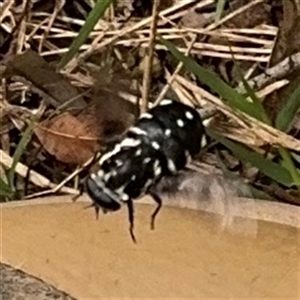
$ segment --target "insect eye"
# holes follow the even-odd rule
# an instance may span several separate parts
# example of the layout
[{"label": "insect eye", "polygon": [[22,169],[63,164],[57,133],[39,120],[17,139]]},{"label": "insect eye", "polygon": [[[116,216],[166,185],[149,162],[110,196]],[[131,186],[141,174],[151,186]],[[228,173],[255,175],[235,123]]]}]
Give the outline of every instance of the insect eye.
[{"label": "insect eye", "polygon": [[86,182],[87,188],[87,192],[95,204],[104,209],[110,211],[115,211],[120,209],[121,207],[120,203],[119,203],[113,199],[109,193],[109,191],[105,189],[100,187],[95,181],[95,180],[90,177],[89,177]]}]

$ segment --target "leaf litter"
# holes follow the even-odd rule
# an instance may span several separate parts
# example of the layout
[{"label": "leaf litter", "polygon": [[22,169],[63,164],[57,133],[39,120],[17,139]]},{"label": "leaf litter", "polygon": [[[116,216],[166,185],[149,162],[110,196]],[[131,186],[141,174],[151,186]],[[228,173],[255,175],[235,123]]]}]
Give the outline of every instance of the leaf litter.
[{"label": "leaf litter", "polygon": [[[55,72],[55,68],[62,54],[68,50],[68,46],[82,25],[91,7],[87,2],[78,0],[71,4],[62,2],[61,7],[37,0],[18,20],[15,10],[20,7],[9,5],[2,16],[1,35],[9,36],[15,30],[13,37],[20,45],[15,49],[11,43],[4,60],[6,82],[1,85],[6,89],[17,82],[27,86],[27,90],[23,89],[22,96],[30,102],[34,98],[47,103],[47,109],[42,121],[33,129],[37,139],[33,138],[32,145],[25,153],[26,158],[38,144],[65,170],[66,175],[70,174],[69,165],[81,166],[110,141],[119,138],[122,134],[134,121],[139,112],[139,107],[142,96],[141,89],[141,79],[144,67],[140,67],[146,53],[138,49],[147,48],[150,36],[151,9],[138,5],[138,1],[131,1],[126,5],[118,0],[115,9],[110,9],[104,19],[100,20],[81,49],[79,56],[60,73]],[[270,60],[284,7],[280,6],[277,1],[231,1],[218,22],[214,21],[214,1],[170,1],[169,5],[165,4],[159,12],[157,33],[174,42],[182,51],[189,52],[205,66],[213,69],[234,86],[238,84],[232,65],[232,50],[235,59],[242,62],[241,66],[244,73],[250,72],[250,78],[261,75],[260,63],[267,67]],[[257,149],[262,149],[267,144],[282,144],[291,149],[300,149],[296,136],[287,135],[247,118],[247,126],[242,126],[240,120],[244,116],[238,116],[226,107],[213,100],[213,93],[204,87],[205,93],[199,93],[197,82],[181,69],[165,96],[177,97],[193,105],[201,103],[210,106],[223,115],[220,124],[216,118],[215,123],[221,133]],[[168,80],[166,69],[175,70],[176,64],[158,41],[154,46],[156,59],[160,65],[150,90],[150,104],[154,102]],[[21,98],[20,92],[14,92],[14,99]],[[12,117],[0,120],[6,123],[12,122]],[[12,94],[8,93],[5,100],[11,102]],[[276,68],[273,83],[278,81]],[[182,84],[181,78],[185,78],[189,85]],[[299,116],[295,117],[294,125],[299,123]],[[12,136],[12,147],[18,141]],[[293,54],[300,51],[296,44]],[[14,103],[15,107],[24,105],[20,102]],[[21,115],[18,119],[26,121],[26,117]],[[196,41],[190,43],[192,33]],[[257,90],[265,87],[257,84]],[[224,124],[224,112],[228,121]],[[25,79],[21,82],[16,75]],[[278,200],[288,200],[281,196]],[[20,19],[19,28],[15,27]],[[139,72],[135,72],[136,68],[141,68]],[[275,24],[271,19],[277,18]],[[280,79],[287,77],[284,73]],[[178,20],[181,26],[175,25]],[[298,129],[292,127],[291,132]],[[10,129],[10,137],[14,130]]]}]

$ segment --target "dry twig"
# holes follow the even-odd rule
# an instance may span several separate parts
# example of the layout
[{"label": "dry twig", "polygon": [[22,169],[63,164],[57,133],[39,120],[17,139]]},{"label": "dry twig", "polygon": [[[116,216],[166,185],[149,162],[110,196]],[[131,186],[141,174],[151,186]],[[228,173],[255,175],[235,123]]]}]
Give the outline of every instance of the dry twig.
[{"label": "dry twig", "polygon": [[[267,69],[261,74],[255,77],[248,81],[248,83],[251,87],[255,89],[259,89],[277,80],[283,79],[293,72],[300,70],[300,52],[298,52],[286,58],[279,63],[273,67]],[[238,92],[243,93],[246,91],[243,87],[242,83],[241,83],[238,88]]]}]

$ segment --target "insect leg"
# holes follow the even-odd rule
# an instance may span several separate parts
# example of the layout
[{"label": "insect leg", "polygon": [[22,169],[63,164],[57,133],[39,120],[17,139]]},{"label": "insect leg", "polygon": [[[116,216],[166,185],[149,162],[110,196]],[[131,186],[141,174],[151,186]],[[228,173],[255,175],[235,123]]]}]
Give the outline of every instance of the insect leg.
[{"label": "insect leg", "polygon": [[94,207],[96,216],[96,220],[100,219],[99,218],[99,213],[100,209],[98,205],[96,204],[94,204]]},{"label": "insect leg", "polygon": [[[89,208],[94,207],[96,215],[96,218],[98,221],[99,217],[99,212],[100,208],[99,207],[96,203],[92,203],[92,204],[85,207],[85,209]],[[74,196],[73,198],[72,196],[72,201],[75,202],[78,198],[82,196],[84,191],[84,185],[81,185],[79,190],[79,194]]]},{"label": "insect leg", "polygon": [[133,203],[132,199],[128,199],[130,200],[126,201],[128,209],[129,225],[130,223],[129,231],[132,239],[134,243],[136,243],[136,239],[134,233],[134,210]]},{"label": "insect leg", "polygon": [[158,196],[159,195],[153,192],[151,192],[149,193],[157,204],[157,206],[154,212],[152,213],[151,218],[151,230],[154,230],[155,228],[155,219],[160,210],[162,206],[162,201],[160,197]]},{"label": "insect leg", "polygon": [[[99,157],[99,153],[95,153],[95,154],[92,159],[85,163],[81,170],[78,170],[80,171],[76,173],[77,175],[81,173],[84,170],[86,170],[90,168],[95,162],[98,158]],[[82,196],[84,192],[85,184],[80,184],[79,190],[79,194],[72,197],[72,201],[75,202],[78,198]],[[87,175],[83,177],[86,181]]]},{"label": "insect leg", "polygon": [[79,194],[78,194],[73,197],[72,196],[72,201],[75,202],[76,202],[78,198],[79,198],[83,195],[84,191],[84,184],[81,184],[79,190]]},{"label": "insect leg", "polygon": [[98,205],[95,203],[93,203],[89,205],[84,207],[86,209],[93,207],[94,207],[94,209],[96,214],[96,218],[98,221],[99,217],[99,213],[100,209]]}]

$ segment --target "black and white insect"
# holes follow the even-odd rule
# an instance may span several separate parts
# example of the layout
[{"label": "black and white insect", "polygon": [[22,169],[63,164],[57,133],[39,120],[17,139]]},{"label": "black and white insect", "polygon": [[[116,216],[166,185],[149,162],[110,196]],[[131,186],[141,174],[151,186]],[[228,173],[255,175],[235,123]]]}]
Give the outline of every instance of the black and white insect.
[{"label": "black and white insect", "polygon": [[158,184],[163,177],[173,175],[183,169],[192,158],[200,152],[201,148],[201,143],[204,133],[204,127],[198,112],[193,108],[179,102],[166,99],[157,106],[140,116],[135,125],[129,128],[120,142],[114,145],[113,149],[103,154],[98,161],[98,170],[90,174],[86,181],[87,193],[92,200],[97,216],[100,209],[105,213],[119,210],[123,204],[127,205],[129,214],[130,232],[133,241],[136,241],[133,231],[134,223],[134,212],[133,201],[146,194],[151,195],[157,204],[157,206],[151,217],[151,228],[154,229],[155,218],[159,211],[162,205],[162,201],[159,195],[155,191],[154,187]]}]

